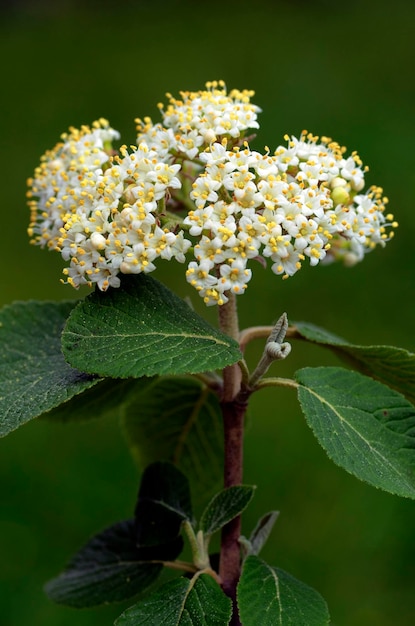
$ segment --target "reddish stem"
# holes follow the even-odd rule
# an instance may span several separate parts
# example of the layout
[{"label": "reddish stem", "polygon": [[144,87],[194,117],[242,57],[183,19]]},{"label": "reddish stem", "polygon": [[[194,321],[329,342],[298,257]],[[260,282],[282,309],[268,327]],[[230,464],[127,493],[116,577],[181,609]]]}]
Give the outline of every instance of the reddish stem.
[{"label": "reddish stem", "polygon": [[[247,405],[247,399],[241,392],[241,372],[239,366],[235,364],[224,369],[223,376],[223,393],[221,401],[224,429],[224,488],[241,484],[243,473],[243,448],[244,422]],[[226,525],[222,531],[219,573],[224,591],[233,601],[234,609],[231,626],[241,626],[236,605],[236,589],[240,577],[241,559],[239,539],[241,532],[241,519],[239,515]],[[239,340],[238,320],[236,308],[235,296],[219,309],[220,328],[235,339]]]},{"label": "reddish stem", "polygon": [[[224,426],[225,455],[224,460],[224,488],[241,484],[243,471],[243,447],[244,421],[247,404],[236,399],[232,402],[223,402],[222,407]],[[240,626],[236,603],[236,590],[240,575],[241,557],[239,540],[241,533],[241,517],[238,516],[225,525],[222,531],[219,574],[221,579],[224,592],[234,601],[234,613],[232,626]]]}]

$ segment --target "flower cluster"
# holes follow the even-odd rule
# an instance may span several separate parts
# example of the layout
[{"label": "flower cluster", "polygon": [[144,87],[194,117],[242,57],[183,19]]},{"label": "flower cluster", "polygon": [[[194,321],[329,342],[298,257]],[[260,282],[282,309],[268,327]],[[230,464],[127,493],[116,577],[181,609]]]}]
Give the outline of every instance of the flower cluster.
[{"label": "flower cluster", "polygon": [[181,165],[165,163],[145,144],[133,147],[130,154],[124,145],[116,156],[111,154],[111,140],[118,137],[118,133],[110,128],[106,120],[100,120],[93,125],[93,130],[85,126],[79,131],[73,128],[55,148],[43,157],[41,165],[36,169],[34,179],[29,180],[32,216],[29,232],[32,242],[59,251],[64,259],[70,263],[64,270],[67,282],[75,287],[96,283],[101,290],[120,285],[119,273],[132,273],[149,272],[155,269],[153,261],[158,257],[184,262],[190,242],[184,239],[182,230],[176,234],[161,226],[156,216],[159,202],[164,200],[167,189],[179,188],[181,184],[176,175]]},{"label": "flower cluster", "polygon": [[213,81],[206,83],[206,90],[195,92],[181,92],[181,100],[175,99],[171,94],[167,94],[169,101],[165,111],[163,103],[158,105],[162,116],[162,124],[153,125],[151,118],[137,119],[138,142],[144,141],[161,155],[178,153],[191,160],[198,156],[205,148],[222,137],[226,137],[237,140],[246,129],[258,129],[257,114],[261,109],[250,102],[250,98],[254,95],[253,91],[233,89],[228,95],[223,81]]},{"label": "flower cluster", "polygon": [[191,255],[185,277],[208,305],[227,303],[230,294],[243,294],[251,277],[250,260],[271,261],[271,270],[285,278],[296,273],[307,258],[311,266],[339,258],[350,265],[362,259],[367,252],[392,237],[393,216],[385,213],[386,200],[377,186],[364,191],[365,170],[356,152],[345,158],[345,149],[328,138],[318,138],[304,131],[299,138],[286,137],[287,144],[264,154],[251,150],[245,138],[245,131],[258,128],[257,113],[261,110],[250,102],[253,92],[233,90],[228,94],[223,82],[211,82],[200,92],[182,92],[180,101],[168,94],[168,106],[159,105],[163,122],[155,125],[149,117],[138,121],[137,145],[115,151],[111,145],[120,136],[104,118],[79,130],[72,128],[53,149],[44,155],[29,184],[30,225],[28,230],[32,243],[58,251],[69,265],[64,269],[65,281],[75,287],[95,284],[102,290],[120,285],[120,274],[152,272],[157,258],[183,262]]},{"label": "flower cluster", "polygon": [[[117,154],[112,151],[112,141],[120,137],[104,118],[79,130],[72,128],[53,149],[45,154],[32,179],[28,181],[31,212],[31,222],[28,230],[32,243],[58,251],[69,264],[64,270],[67,282],[76,288],[84,284],[96,283],[101,290],[120,286],[119,274],[149,272],[155,269],[154,261],[159,257],[185,262],[185,255],[192,243],[179,228],[180,217],[166,215],[166,203],[174,204],[172,195],[182,184],[178,176],[183,160],[194,158],[217,134],[236,138],[248,127],[257,128],[256,113],[259,109],[249,103],[250,92],[232,91],[228,96],[222,83],[208,83],[206,91],[183,94],[183,102],[171,99],[164,118],[165,126],[152,126],[149,119],[130,153],[124,145]],[[181,152],[182,160],[174,157]]]},{"label": "flower cluster", "polygon": [[356,152],[346,159],[343,155],[345,150],[328,138],[319,139],[304,131],[299,139],[287,137],[288,147],[279,146],[273,155],[254,152],[246,145],[244,149],[227,150],[224,144],[215,143],[199,157],[205,164],[205,169],[194,182],[191,196],[197,208],[189,212],[183,223],[188,226],[190,234],[200,238],[194,249],[196,261],[191,262],[187,271],[187,279],[198,291],[208,305],[226,303],[229,291],[239,295],[244,292],[251,277],[247,264],[250,259],[270,258],[272,271],[286,278],[296,273],[307,257],[312,267],[322,261],[341,259],[350,265],[362,259],[364,254],[379,244],[383,245],[394,233],[386,232],[387,226],[396,225],[392,215],[383,216],[387,198],[382,198],[382,189],[373,187],[363,194],[365,170]]}]

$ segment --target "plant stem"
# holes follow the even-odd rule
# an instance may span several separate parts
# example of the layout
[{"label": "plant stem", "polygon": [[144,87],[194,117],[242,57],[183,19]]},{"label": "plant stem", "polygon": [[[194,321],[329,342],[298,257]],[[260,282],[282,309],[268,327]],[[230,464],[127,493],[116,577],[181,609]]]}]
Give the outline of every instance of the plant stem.
[{"label": "plant stem", "polygon": [[[221,401],[224,429],[224,488],[241,484],[243,473],[243,447],[244,421],[247,405],[247,400],[241,392],[241,371],[238,363],[223,369],[223,392]],[[222,533],[219,573],[224,591],[233,601],[234,609],[231,626],[240,626],[236,602],[236,590],[240,575],[240,547],[239,540],[241,532],[241,519],[239,515],[224,527]],[[221,330],[238,341],[239,337],[238,318],[235,297],[232,293],[229,302],[219,308],[219,321]]]},{"label": "plant stem", "polygon": [[158,563],[162,563],[164,567],[171,568],[169,569],[184,571],[195,574],[198,570],[194,564],[178,560],[174,561],[159,561],[155,560],[150,562]]},{"label": "plant stem", "polygon": [[279,377],[268,377],[258,382],[255,388],[256,391],[264,388],[273,386],[286,387],[297,389],[300,387],[299,383],[292,379],[283,378]]},{"label": "plant stem", "polygon": [[[273,329],[273,326],[258,326],[254,327],[250,327],[241,331],[240,334],[240,346],[242,353],[245,351],[246,345],[250,342],[255,339],[264,338],[268,338]],[[301,339],[302,338],[298,333],[295,326],[289,326],[286,333],[286,337],[289,338]]]},{"label": "plant stem", "polygon": [[[242,484],[243,468],[243,434],[246,405],[238,402],[222,403],[225,436],[224,481],[224,488]],[[240,575],[240,547],[239,540],[241,533],[241,518],[239,515],[223,527],[222,535],[219,573],[224,591],[235,601],[236,597],[236,588]],[[231,623],[240,624],[236,621]]]}]

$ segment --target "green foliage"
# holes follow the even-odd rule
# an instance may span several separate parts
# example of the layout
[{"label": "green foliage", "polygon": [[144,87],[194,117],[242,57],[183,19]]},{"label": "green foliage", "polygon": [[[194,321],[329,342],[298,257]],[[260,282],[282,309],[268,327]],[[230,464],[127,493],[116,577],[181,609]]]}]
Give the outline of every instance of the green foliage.
[{"label": "green foliage", "polygon": [[182,473],[169,463],[155,463],[147,468],[143,475],[135,511],[135,519],[115,524],[91,539],[73,558],[64,572],[46,585],[46,592],[55,602],[77,607],[87,607],[126,599],[145,589],[155,581],[163,567],[163,561],[175,559],[182,551],[183,541],[179,535],[182,521],[191,518],[190,492],[187,480]]},{"label": "green foliage", "polygon": [[205,535],[210,535],[219,530],[226,524],[244,511],[251,501],[255,491],[255,487],[244,485],[239,486],[233,486],[223,490],[214,496],[203,513],[200,522],[200,528]]},{"label": "green foliage", "polygon": [[243,626],[296,626],[327,626],[330,620],[326,603],[316,591],[280,569],[270,566],[255,556],[248,556],[244,563],[242,574],[238,587],[238,605]]},{"label": "green foliage", "polygon": [[241,539],[241,543],[244,547],[247,555],[255,555],[257,556],[268,539],[275,523],[279,515],[279,511],[271,511],[260,518],[249,539],[242,537]]},{"label": "green foliage", "polygon": [[215,580],[210,575],[202,574],[189,579],[181,578],[166,584],[158,590],[123,613],[115,622],[115,626],[140,626],[144,624],[148,626],[205,626],[228,626],[231,617],[232,609],[231,599],[227,598]]},{"label": "green foliage", "polygon": [[61,332],[66,319],[76,303],[72,301],[59,303],[30,301],[15,303],[2,309],[0,316],[0,436],[4,436],[30,420],[67,401],[74,396],[99,383],[99,379],[81,372],[68,365],[63,358],[60,341]]},{"label": "green foliage", "polygon": [[301,322],[295,324],[295,328],[301,337],[318,344],[326,346],[347,362],[355,369],[375,378],[403,394],[410,402],[415,403],[415,354],[404,349],[391,346],[378,345],[374,346],[362,346],[350,344],[341,338],[315,325]]},{"label": "green foliage", "polygon": [[238,343],[211,326],[202,318],[192,311],[186,303],[157,281],[145,275],[123,277],[121,287],[104,293],[97,291],[78,304],[70,316],[62,336],[63,351],[68,362],[86,372],[117,378],[151,376],[155,374],[173,374],[194,373],[222,368],[241,359]]},{"label": "green foliage", "polygon": [[[192,523],[192,511],[188,481],[180,471],[170,463],[158,462],[147,467],[142,477],[135,513],[135,519],[115,524],[94,537],[77,553],[63,573],[48,583],[45,589],[50,598],[58,603],[80,608],[126,599],[145,590],[156,580],[164,565],[178,557],[184,545],[180,534],[183,522]],[[140,601],[117,620],[117,624],[140,624],[143,619],[156,620],[147,622],[157,624],[163,607],[163,623],[172,626],[176,624],[208,626],[227,624],[231,616],[231,601],[227,598],[211,575],[206,575],[195,566],[195,574],[191,580],[181,578],[165,585],[146,599]],[[247,486],[236,486],[222,491],[213,498],[203,514],[200,525],[205,538],[198,546],[207,545],[209,536],[243,511],[252,499],[254,488]]]},{"label": "green foliage", "polygon": [[[45,588],[47,595],[56,602],[79,608],[88,607],[127,599],[150,586],[159,575],[163,567],[161,563],[149,563],[149,549],[142,550],[137,544],[134,520],[129,520],[110,527],[90,540],[75,556],[62,574],[48,583]],[[182,546],[180,542],[176,542],[165,555],[174,558],[181,550]]]},{"label": "green foliage", "polygon": [[[105,294],[96,292],[80,303],[17,303],[0,312],[2,398],[0,404],[4,416],[0,433],[6,434],[32,418],[44,413],[51,419],[64,421],[111,415],[120,416],[134,455],[142,464],[150,464],[143,473],[133,520],[117,523],[95,536],[78,552],[61,574],[46,585],[46,592],[53,601],[79,608],[123,600],[149,589],[166,565],[171,566],[183,549],[182,529],[184,524],[193,554],[193,563],[173,565],[195,573],[192,579],[181,578],[166,584],[125,612],[116,622],[117,626],[159,624],[162,614],[166,626],[215,626],[230,623],[232,605],[211,574],[208,551],[210,536],[243,512],[253,498],[254,486],[234,485],[216,494],[205,509],[195,535],[190,490],[207,496],[222,475],[223,431],[217,381],[213,373],[204,374],[203,380],[173,374],[200,373],[236,362],[241,357],[237,344],[199,318],[187,305],[155,280],[142,276],[124,278],[122,288]],[[324,449],[336,463],[364,481],[395,494],[415,498],[414,468],[415,464],[415,407],[396,391],[357,372],[336,368],[304,368],[296,373],[299,399],[307,420]],[[238,604],[243,626],[271,625],[322,626],[329,620],[326,604],[319,594],[283,571],[268,565],[257,558],[279,514],[271,511],[260,520],[249,539],[240,538],[246,557],[238,590]],[[303,338],[329,346],[350,363],[401,390],[410,398],[414,397],[415,355],[395,348],[353,346],[319,328],[301,323],[296,330]],[[80,371],[65,362],[61,348],[72,364],[86,371]]]},{"label": "green foliage", "polygon": [[183,520],[192,520],[192,513],[189,484],[185,476],[172,464],[164,462],[158,462],[147,467],[142,477],[135,513],[137,528],[137,540],[140,545],[150,546],[167,544],[178,536]]},{"label": "green foliage", "polygon": [[[20,191],[38,156],[68,124],[88,121],[104,113],[131,139],[132,123],[123,121],[126,113],[158,116],[153,103],[168,90],[195,86],[201,61],[188,50],[209,50],[202,60],[207,78],[215,77],[219,67],[230,88],[252,74],[264,125],[253,146],[262,149],[268,138],[304,125],[314,132],[338,137],[372,161],[372,182],[383,184],[402,225],[388,249],[370,255],[352,270],[331,266],[299,271],[294,279],[283,282],[258,268],[245,296],[238,299],[246,323],[267,323],[274,315],[277,301],[301,318],[301,311],[320,323],[338,317],[337,331],[350,339],[358,326],[362,344],[366,330],[382,343],[394,341],[415,351],[411,327],[415,313],[413,290],[413,238],[415,219],[410,192],[403,182],[411,180],[413,170],[412,143],[407,136],[413,122],[413,85],[410,79],[415,42],[413,35],[415,3],[350,3],[346,12],[340,4],[300,2],[222,3],[216,6],[193,3],[190,11],[177,11],[177,3],[161,2],[154,43],[154,3],[127,3],[121,8],[115,3],[83,3],[73,0],[61,4],[9,2],[2,14],[3,85],[13,85],[13,105],[6,108],[1,120],[4,151],[3,204],[9,219],[4,226],[3,253],[8,267],[1,284],[3,303],[16,298],[63,298],[70,288],[59,285],[59,255],[42,253],[25,244],[26,217]],[[413,620],[413,541],[414,509],[412,504],[338,477],[326,477],[326,456],[321,454],[309,468],[315,490],[304,489],[304,464],[290,460],[290,445],[281,441],[299,436],[296,420],[285,419],[291,407],[289,392],[267,391],[255,397],[254,430],[247,436],[248,472],[259,473],[259,466],[267,464],[260,486],[263,502],[278,489],[278,507],[294,519],[299,510],[292,488],[300,484],[301,519],[308,508],[308,520],[293,519],[284,537],[284,546],[270,546],[270,550],[287,552],[293,544],[298,576],[302,567],[313,569],[309,550],[296,549],[295,529],[320,523],[325,498],[329,501],[330,523],[318,550],[318,566],[331,572],[325,577],[336,626],[408,626]],[[124,459],[109,468],[109,435],[98,423],[79,428],[51,426],[48,432],[41,424],[32,424],[2,442],[3,491],[8,495],[4,521],[22,522],[22,507],[31,511],[23,527],[29,544],[40,551],[36,568],[18,554],[26,542],[18,541],[17,551],[8,532],[2,557],[2,620],[8,624],[75,625],[108,625],[108,612],[75,612],[51,606],[37,591],[49,557],[41,558],[58,544],[56,517],[50,509],[51,483],[60,485],[53,495],[56,512],[70,507],[70,475],[75,483],[81,466],[86,476],[93,457],[98,482],[85,489],[74,484],[77,512],[70,520],[71,533],[79,534],[90,515],[80,512],[81,502],[96,491],[89,504],[97,519],[104,491],[109,501],[117,483],[121,492],[134,471]],[[232,24],[232,32],[244,34],[248,23],[253,45],[245,63],[236,65],[234,55],[224,55],[223,46],[212,46],[212,34],[218,27],[218,7],[223,24]],[[79,71],[86,59],[95,57],[97,42],[123,40],[86,74]],[[289,50],[289,71],[281,72],[281,63],[263,63],[275,54],[275,29],[281,49]],[[186,291],[183,266],[173,278],[172,262],[156,270]],[[47,59],[49,80],[42,80],[27,65],[36,59]],[[54,444],[67,464],[55,466],[51,455],[48,481],[47,447]],[[283,458],[274,463],[270,447],[264,460],[267,438],[280,442]],[[347,54],[329,54],[351,35],[365,45],[347,46]],[[180,61],[163,86],[160,79],[172,54]],[[286,460],[291,477],[292,489],[276,471]],[[142,67],[146,77],[137,87],[130,68]],[[91,455],[76,447],[76,436],[81,441],[90,436]],[[301,75],[303,97],[293,97],[294,80]],[[121,453],[116,433],[110,457]],[[305,58],[311,59],[314,71],[303,72]],[[88,391],[59,406],[64,411]],[[315,81],[325,77],[324,98]],[[295,448],[307,455],[307,438]],[[364,490],[371,502],[354,502]],[[359,67],[351,82],[345,80],[352,67]],[[313,581],[312,575],[301,573],[303,580]],[[348,510],[353,509],[354,520],[346,519]],[[15,575],[7,578],[12,561]],[[275,420],[271,407],[283,420]],[[324,28],[324,36],[312,36]],[[292,46],[294,23],[296,39]]]},{"label": "green foliage", "polygon": [[123,425],[134,456],[141,465],[145,466],[160,459],[169,460],[182,470],[189,479],[195,498],[208,495],[220,484],[223,472],[223,429],[220,405],[217,396],[201,382],[191,377],[163,377],[154,379],[146,386],[139,386],[129,400],[123,414]]},{"label": "green foliage", "polygon": [[406,400],[402,395],[380,383],[359,373],[335,367],[321,367],[300,369],[295,375],[299,383],[298,396],[304,413],[309,424],[320,443],[334,462],[359,478],[377,487],[398,495],[415,498],[415,407]]}]

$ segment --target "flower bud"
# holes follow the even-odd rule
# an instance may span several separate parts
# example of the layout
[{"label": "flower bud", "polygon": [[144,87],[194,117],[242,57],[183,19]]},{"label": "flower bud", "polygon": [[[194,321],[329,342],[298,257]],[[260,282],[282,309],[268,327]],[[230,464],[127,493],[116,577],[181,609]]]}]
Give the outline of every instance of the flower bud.
[{"label": "flower bud", "polygon": [[92,246],[97,250],[102,250],[106,247],[106,243],[107,243],[106,239],[102,234],[95,232],[93,232],[90,238]]},{"label": "flower bud", "polygon": [[216,135],[212,129],[208,129],[203,132],[202,133],[203,138],[205,143],[208,144],[209,144],[213,143],[217,141],[217,139]]},{"label": "flower bud", "polygon": [[336,186],[331,193],[331,197],[335,206],[341,204],[345,205],[349,204],[350,200],[350,196],[348,192],[345,187],[341,186]]}]

